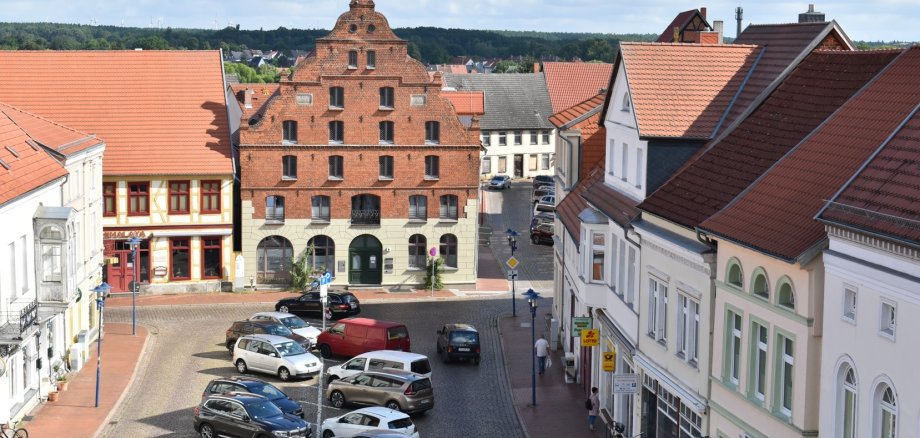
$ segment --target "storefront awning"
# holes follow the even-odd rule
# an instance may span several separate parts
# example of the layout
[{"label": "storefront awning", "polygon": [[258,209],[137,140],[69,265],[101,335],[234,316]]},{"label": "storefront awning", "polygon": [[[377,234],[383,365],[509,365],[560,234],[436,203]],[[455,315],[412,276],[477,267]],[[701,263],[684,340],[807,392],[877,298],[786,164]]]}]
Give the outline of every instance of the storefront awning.
[{"label": "storefront awning", "polygon": [[645,356],[641,352],[634,355],[634,362],[642,368],[659,382],[659,384],[664,386],[667,391],[677,395],[681,400],[685,404],[701,415],[705,415],[705,411],[707,407],[707,402],[698,396],[692,391],[684,386],[680,381],[672,376],[666,371],[658,367],[652,360]]}]

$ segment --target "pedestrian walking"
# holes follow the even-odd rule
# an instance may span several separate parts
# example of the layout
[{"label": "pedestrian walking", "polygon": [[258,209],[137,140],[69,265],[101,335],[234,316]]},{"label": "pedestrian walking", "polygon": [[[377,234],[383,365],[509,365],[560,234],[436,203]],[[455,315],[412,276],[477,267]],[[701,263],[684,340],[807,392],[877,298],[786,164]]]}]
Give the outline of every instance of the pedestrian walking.
[{"label": "pedestrian walking", "polygon": [[591,391],[591,395],[589,399],[590,404],[590,408],[588,410],[588,417],[589,429],[593,431],[596,430],[595,425],[596,419],[598,415],[599,409],[598,387],[592,387]]},{"label": "pedestrian walking", "polygon": [[541,333],[540,338],[536,341],[534,346],[535,352],[538,362],[538,366],[539,374],[544,374],[545,369],[546,361],[548,354],[549,345],[547,341]]}]

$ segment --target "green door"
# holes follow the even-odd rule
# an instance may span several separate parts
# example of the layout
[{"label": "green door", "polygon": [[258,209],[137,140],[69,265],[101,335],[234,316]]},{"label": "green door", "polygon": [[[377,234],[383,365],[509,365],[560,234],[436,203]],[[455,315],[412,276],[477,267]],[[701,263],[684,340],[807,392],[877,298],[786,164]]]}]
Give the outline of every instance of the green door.
[{"label": "green door", "polygon": [[382,281],[382,246],[378,239],[370,235],[363,235],[354,239],[350,245],[349,250],[349,284],[356,285],[379,285]]}]

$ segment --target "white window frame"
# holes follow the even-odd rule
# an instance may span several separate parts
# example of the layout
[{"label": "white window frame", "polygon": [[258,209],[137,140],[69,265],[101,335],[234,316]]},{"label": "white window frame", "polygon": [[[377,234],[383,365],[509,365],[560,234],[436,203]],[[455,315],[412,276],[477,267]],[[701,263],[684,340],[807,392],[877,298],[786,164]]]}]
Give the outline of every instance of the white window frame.
[{"label": "white window frame", "polygon": [[743,316],[733,311],[729,311],[729,324],[730,336],[728,352],[729,353],[728,364],[728,372],[731,383],[737,386],[740,382],[741,360]]},{"label": "white window frame", "polygon": [[[627,285],[625,293],[625,299],[626,303],[630,304],[634,302],[635,286],[636,279],[638,275],[636,268],[636,264],[638,256],[635,248],[631,246],[628,249],[628,261],[626,275],[628,275]],[[627,242],[623,241],[622,244],[625,246]]]},{"label": "white window frame", "polygon": [[[762,402],[765,401],[767,370],[769,358],[768,352],[769,350],[769,329],[765,326],[757,322],[753,322],[753,333],[755,344],[752,360],[753,364],[751,380],[751,390],[754,396]],[[762,385],[763,391],[759,391]]]},{"label": "white window frame", "polygon": [[[788,386],[794,390],[793,382],[795,367],[794,355],[795,341],[785,336],[780,335],[780,341],[776,347],[779,348],[780,358],[779,368],[777,372],[778,393],[776,399],[780,413],[791,418],[794,399],[794,395],[789,396],[790,406],[785,406],[786,388]],[[791,345],[792,352],[787,351],[787,345]],[[786,384],[787,379],[790,384]]]},{"label": "white window frame", "polygon": [[879,335],[893,341],[895,340],[897,324],[897,306],[895,302],[883,298],[881,301],[879,325]]},{"label": "white window frame", "polygon": [[638,190],[643,188],[644,172],[644,157],[642,148],[637,148],[636,173],[636,179],[635,186]]},{"label": "white window frame", "polygon": [[621,156],[621,174],[620,176],[622,181],[628,182],[628,173],[629,165],[628,167],[629,159],[628,161],[629,155],[629,148],[628,144],[624,142],[622,145]]},{"label": "white window frame", "polygon": [[857,314],[858,292],[857,288],[848,285],[844,285],[844,296],[842,314],[842,320],[855,324]]},{"label": "white window frame", "polygon": [[667,347],[667,283],[657,277],[649,276],[649,322],[648,327],[648,335],[666,347]]},{"label": "white window frame", "polygon": [[616,177],[616,141],[612,138],[608,138],[608,150],[607,154],[608,158],[607,168],[607,173],[612,176]]},{"label": "white window frame", "polygon": [[677,356],[695,368],[698,363],[699,310],[699,302],[682,293],[678,292],[678,297],[677,328]]},{"label": "white window frame", "polygon": [[[838,378],[837,405],[837,432],[836,436],[843,438],[855,438],[858,436],[856,430],[858,422],[856,417],[858,410],[858,387],[854,369],[851,364],[847,364],[842,373]],[[847,424],[847,412],[848,408],[847,403],[847,398],[848,394],[852,396],[852,411],[849,415],[849,424]],[[852,382],[847,379],[850,374],[854,377]],[[851,432],[850,436],[845,434],[848,427]]]},{"label": "white window frame", "polygon": [[[606,242],[606,235],[602,232],[596,231],[592,231],[590,235],[590,245],[591,251],[587,254],[588,258],[587,267],[588,265],[590,271],[587,276],[590,283],[604,283],[606,280],[606,255],[607,251]],[[594,266],[595,262],[595,253],[599,251],[601,256],[601,265],[599,273],[601,278],[595,278],[595,270]],[[599,237],[601,243],[597,243]]]},{"label": "white window frame", "polygon": [[[894,393],[893,387],[886,383],[882,385],[886,388],[878,392],[878,399],[875,408],[875,413],[876,421],[872,432],[872,436],[878,436],[883,438],[894,438],[898,436],[897,421],[898,414],[897,401],[897,397]],[[885,413],[890,414],[891,423],[889,427],[892,433],[889,437],[884,437],[881,435]],[[893,403],[884,401],[885,393],[890,390],[893,398]]]}]

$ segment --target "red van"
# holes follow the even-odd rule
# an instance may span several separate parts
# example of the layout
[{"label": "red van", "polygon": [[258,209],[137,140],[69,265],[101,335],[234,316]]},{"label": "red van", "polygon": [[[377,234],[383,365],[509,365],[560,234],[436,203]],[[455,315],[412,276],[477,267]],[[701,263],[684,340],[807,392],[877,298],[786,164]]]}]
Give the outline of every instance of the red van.
[{"label": "red van", "polygon": [[317,337],[317,347],[325,359],[334,355],[351,357],[367,352],[379,350],[393,350],[410,351],[410,340],[407,327],[401,323],[364,318],[347,318],[339,321]]}]

